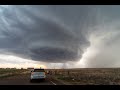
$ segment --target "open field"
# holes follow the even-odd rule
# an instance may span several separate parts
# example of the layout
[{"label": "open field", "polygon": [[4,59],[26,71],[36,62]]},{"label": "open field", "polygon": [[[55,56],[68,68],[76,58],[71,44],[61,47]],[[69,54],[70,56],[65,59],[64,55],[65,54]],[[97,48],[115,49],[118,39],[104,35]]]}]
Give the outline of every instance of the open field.
[{"label": "open field", "polygon": [[52,70],[51,68],[52,73],[53,71],[54,78],[63,82],[70,85],[72,84],[73,85],[120,85],[120,68],[98,68],[100,69],[95,68],[97,69],[93,68],[94,69],[90,68],[88,69],[58,69],[54,70],[54,69]]},{"label": "open field", "polygon": [[24,69],[0,69],[0,85],[6,84],[15,85],[13,84],[18,85],[37,85],[35,84],[40,85],[53,85],[55,83],[57,85],[120,85],[120,68],[101,68],[97,69],[93,68],[94,69],[91,68],[87,69],[46,69],[46,71],[51,71],[51,73],[50,74],[46,74],[47,76],[47,78],[45,82],[35,83],[31,83],[29,82],[30,78],[30,70]]},{"label": "open field", "polygon": [[1,79],[4,78],[16,75],[21,75],[19,74],[27,73],[29,71],[26,69],[0,69],[0,77]]},{"label": "open field", "polygon": [[64,85],[64,84],[58,81],[53,79],[52,75],[47,75],[46,79],[44,80],[46,81],[38,81],[40,80],[31,83],[30,80],[30,70],[24,69],[20,70],[22,69],[0,69],[0,85]]}]

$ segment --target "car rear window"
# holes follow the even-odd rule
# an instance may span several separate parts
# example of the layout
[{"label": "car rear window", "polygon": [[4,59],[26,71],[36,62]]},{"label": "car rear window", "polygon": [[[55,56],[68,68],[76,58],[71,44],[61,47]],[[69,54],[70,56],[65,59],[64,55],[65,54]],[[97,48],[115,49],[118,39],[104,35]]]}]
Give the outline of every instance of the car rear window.
[{"label": "car rear window", "polygon": [[34,72],[45,72],[44,69],[34,69]]}]

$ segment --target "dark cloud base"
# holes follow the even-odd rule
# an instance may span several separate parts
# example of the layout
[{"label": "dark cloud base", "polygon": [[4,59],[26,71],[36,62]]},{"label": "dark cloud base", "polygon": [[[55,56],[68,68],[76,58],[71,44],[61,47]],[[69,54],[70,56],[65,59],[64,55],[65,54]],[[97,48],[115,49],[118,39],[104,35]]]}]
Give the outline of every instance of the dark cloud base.
[{"label": "dark cloud base", "polygon": [[0,20],[0,26],[2,27],[0,30],[0,36],[4,36],[0,38],[0,49],[2,54],[7,54],[20,57],[25,58],[31,59],[36,61],[51,62],[59,62],[76,61],[80,59],[83,52],[83,48],[86,48],[86,46],[89,43],[83,34],[82,35],[81,26],[80,29],[77,29],[77,26],[82,19],[84,14],[88,13],[86,12],[88,11],[82,11],[88,7],[80,6],[65,6],[67,5],[59,6],[47,5],[43,6],[41,5],[37,6],[31,5],[26,5],[18,6],[14,5],[16,6],[12,6],[4,7],[6,6],[0,7],[1,12],[0,13],[1,15]]},{"label": "dark cloud base", "polygon": [[[31,58],[31,59],[36,61],[51,62],[60,62],[75,61],[80,60],[81,56],[84,52],[85,49],[90,46],[89,37],[96,29],[94,30],[95,29],[90,30],[89,27],[93,27],[102,22],[102,16],[104,16],[104,14],[108,14],[105,12],[111,13],[111,9],[114,8],[110,6],[108,9],[104,6],[94,6],[84,5],[86,6],[78,5],[68,5],[70,6],[62,5],[41,5],[37,6],[31,5],[22,5],[18,6],[14,5],[16,6],[0,7],[0,15],[1,13],[0,20],[0,50],[2,50],[1,54],[5,53],[19,56],[23,58],[30,57],[27,59]],[[97,10],[100,14],[100,17],[97,16]],[[117,13],[115,17],[116,17],[120,15],[120,13],[114,12]],[[110,14],[111,16],[107,15],[107,17],[111,17],[111,19],[113,15]],[[116,7],[114,10],[115,11]]]},{"label": "dark cloud base", "polygon": [[63,62],[77,60],[77,58],[80,58],[80,54],[79,57],[77,52],[74,52],[69,50],[58,48],[44,47],[40,47],[42,48],[39,48],[31,50],[32,54],[29,56],[31,56],[33,60],[39,60],[37,61],[43,60],[45,62],[52,62],[50,61],[55,62]]}]

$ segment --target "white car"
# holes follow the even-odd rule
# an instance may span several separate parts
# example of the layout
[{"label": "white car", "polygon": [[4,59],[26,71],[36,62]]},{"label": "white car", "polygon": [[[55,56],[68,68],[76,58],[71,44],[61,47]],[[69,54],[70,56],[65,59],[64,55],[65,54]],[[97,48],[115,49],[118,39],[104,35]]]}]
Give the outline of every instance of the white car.
[{"label": "white car", "polygon": [[46,76],[45,71],[44,69],[33,69],[35,70],[31,71],[31,77],[30,81],[37,80],[41,80],[39,79],[44,80],[45,80]]}]

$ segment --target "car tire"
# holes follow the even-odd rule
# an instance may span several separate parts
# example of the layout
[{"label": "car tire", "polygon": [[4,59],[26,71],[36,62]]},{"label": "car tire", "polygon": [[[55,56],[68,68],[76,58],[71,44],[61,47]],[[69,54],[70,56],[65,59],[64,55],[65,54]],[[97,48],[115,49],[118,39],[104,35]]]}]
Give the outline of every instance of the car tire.
[{"label": "car tire", "polygon": [[45,79],[42,80],[45,81]]},{"label": "car tire", "polygon": [[31,80],[30,78],[30,82],[33,82],[32,78]]}]

